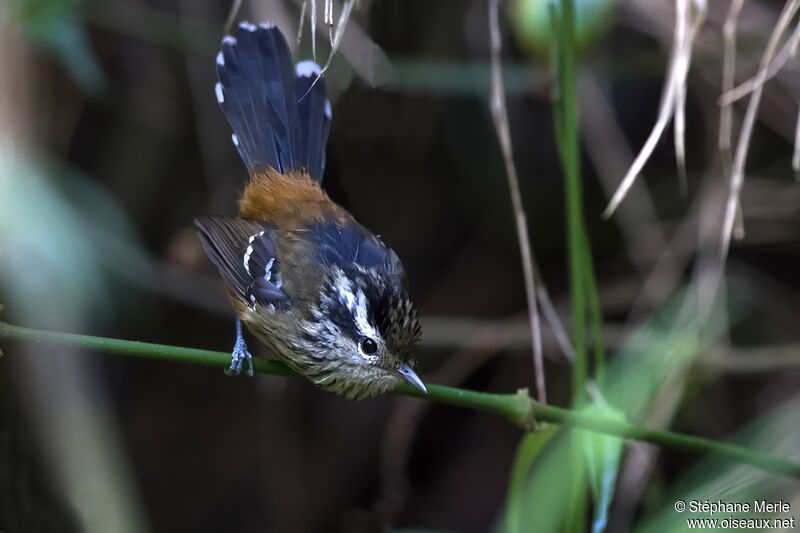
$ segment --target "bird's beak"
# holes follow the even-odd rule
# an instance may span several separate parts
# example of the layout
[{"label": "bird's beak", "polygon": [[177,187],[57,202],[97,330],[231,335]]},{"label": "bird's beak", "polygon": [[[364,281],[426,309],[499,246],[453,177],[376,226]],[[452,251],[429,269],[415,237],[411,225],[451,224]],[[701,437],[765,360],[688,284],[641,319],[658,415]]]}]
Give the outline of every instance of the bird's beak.
[{"label": "bird's beak", "polygon": [[411,367],[411,366],[405,363],[397,367],[397,372],[409,383],[422,392],[427,394],[427,389],[422,381]]}]

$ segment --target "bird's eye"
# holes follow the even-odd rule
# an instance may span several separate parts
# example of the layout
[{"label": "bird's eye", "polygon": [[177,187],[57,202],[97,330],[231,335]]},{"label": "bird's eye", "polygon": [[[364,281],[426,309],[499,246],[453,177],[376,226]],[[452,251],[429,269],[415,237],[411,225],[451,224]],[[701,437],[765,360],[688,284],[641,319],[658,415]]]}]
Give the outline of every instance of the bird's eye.
[{"label": "bird's eye", "polygon": [[362,352],[367,355],[371,355],[376,353],[378,349],[378,345],[377,345],[376,341],[368,337],[363,337],[360,342],[360,347]]}]

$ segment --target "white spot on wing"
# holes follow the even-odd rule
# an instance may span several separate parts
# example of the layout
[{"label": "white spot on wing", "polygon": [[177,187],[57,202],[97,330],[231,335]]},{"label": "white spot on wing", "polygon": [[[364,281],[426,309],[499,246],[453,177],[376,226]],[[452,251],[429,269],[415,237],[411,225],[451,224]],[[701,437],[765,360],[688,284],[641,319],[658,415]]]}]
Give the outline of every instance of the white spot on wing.
[{"label": "white spot on wing", "polygon": [[224,61],[224,57],[222,52],[221,51],[217,53],[216,60],[216,64],[220,66],[224,66],[225,62]]},{"label": "white spot on wing", "polygon": [[332,119],[332,108],[331,103],[329,99],[325,99],[324,111],[325,115],[329,120]]},{"label": "white spot on wing", "polygon": [[243,265],[246,271],[249,275],[251,275],[248,262],[249,264],[250,256],[252,255],[253,249],[252,245],[249,245],[247,248],[243,258]]},{"label": "white spot on wing", "polygon": [[234,145],[238,147],[239,145],[239,143],[237,135],[234,133],[232,133],[231,138]]},{"label": "white spot on wing", "polygon": [[245,253],[243,257],[243,266],[246,271],[249,275],[252,275],[249,268],[249,262],[253,252],[253,244],[254,240],[258,237],[263,236],[264,232],[263,230],[257,234],[250,236],[248,240],[248,245],[246,249]]},{"label": "white spot on wing", "polygon": [[215,84],[215,92],[217,100],[220,104],[224,103],[224,96],[223,89],[221,83],[220,84],[219,82]]},{"label": "white spot on wing", "polygon": [[266,21],[259,24],[259,26],[263,29],[267,30],[271,29],[275,27],[275,24],[271,21]]},{"label": "white spot on wing", "polygon": [[237,42],[236,38],[230,35],[223,36],[222,43],[225,44],[232,46],[237,44]]},{"label": "white spot on wing", "polygon": [[313,61],[309,60],[305,60],[297,63],[295,68],[297,77],[310,77],[313,75],[319,76],[321,72],[321,69],[319,65]]},{"label": "white spot on wing", "polygon": [[271,258],[265,266],[264,278],[267,282],[271,280],[271,269],[274,263],[274,258]]},{"label": "white spot on wing", "polygon": [[239,23],[239,27],[247,31],[254,32],[257,28],[254,24],[246,21]]}]

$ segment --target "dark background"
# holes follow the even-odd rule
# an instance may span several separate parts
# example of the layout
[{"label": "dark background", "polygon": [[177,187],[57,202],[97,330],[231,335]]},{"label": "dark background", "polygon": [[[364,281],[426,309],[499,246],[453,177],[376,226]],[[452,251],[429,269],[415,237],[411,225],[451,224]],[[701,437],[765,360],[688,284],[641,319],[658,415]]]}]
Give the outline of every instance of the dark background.
[{"label": "dark background", "polygon": [[[92,354],[4,341],[0,370],[0,532],[47,531],[369,531],[391,526],[460,531],[489,531],[501,518],[519,430],[494,416],[390,396],[354,403],[317,390],[302,380],[269,376],[226,378],[220,370],[178,363]],[[6,219],[0,216],[3,321],[134,340],[229,351],[235,326],[216,273],[202,253],[190,220],[207,213],[232,213],[246,175],[213,94],[214,57],[230,5],[213,1],[16,2],[3,6],[3,136],[13,140],[4,157]],[[324,185],[331,195],[398,252],[407,270],[413,295],[425,319],[418,368],[426,381],[507,393],[533,384],[523,279],[505,172],[488,108],[489,60],[485,1],[363,1],[352,18],[366,36],[335,56],[328,77],[334,115]],[[602,181],[616,186],[656,120],[672,32],[672,8],[628,1],[616,3],[580,53],[584,206],[611,355],[627,333],[689,282],[700,252],[698,220],[721,218],[704,200],[725,187],[716,143],[725,2],[713,2],[693,59],[687,106],[688,193],[680,193],[670,126],[619,217],[600,218],[610,196]],[[797,341],[798,189],[790,167],[799,81],[797,71],[787,70],[768,85],[754,134],[743,200],[747,237],[733,246],[727,288],[734,314],[677,382],[666,422],[650,411],[640,421],[723,440],[795,394],[800,358],[761,367],[776,346],[791,355]],[[503,11],[504,55],[511,131],[531,238],[543,280],[566,322],[568,296],[563,183],[555,145],[547,52],[527,43]],[[697,459],[666,449],[653,457],[639,491],[625,485],[624,465],[610,529],[622,530]],[[741,22],[739,82],[751,77],[781,5],[749,1]],[[275,18],[293,42],[300,10],[291,2],[245,2],[238,19]],[[546,331],[546,373],[551,402],[567,404],[570,368]],[[393,76],[371,55],[366,35],[387,55]],[[657,268],[667,242],[675,252],[667,275]],[[307,26],[297,58],[311,55]],[[320,32],[318,56],[327,58],[327,36]],[[752,367],[736,368],[736,357],[749,357]],[[735,106],[736,132],[746,99]],[[366,80],[351,63],[367,64]]]}]

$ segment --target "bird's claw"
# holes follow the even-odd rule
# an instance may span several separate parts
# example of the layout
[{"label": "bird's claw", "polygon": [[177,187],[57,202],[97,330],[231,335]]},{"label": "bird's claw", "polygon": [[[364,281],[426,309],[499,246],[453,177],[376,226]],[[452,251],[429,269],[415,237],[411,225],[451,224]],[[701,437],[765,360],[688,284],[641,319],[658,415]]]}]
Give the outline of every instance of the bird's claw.
[{"label": "bird's claw", "polygon": [[247,361],[247,366],[246,375],[252,377],[254,374],[252,356],[247,348],[247,344],[242,336],[238,335],[235,345],[232,352],[230,366],[225,370],[225,374],[229,376],[240,374],[245,360]]}]

